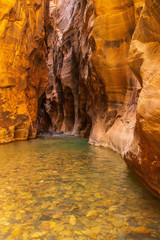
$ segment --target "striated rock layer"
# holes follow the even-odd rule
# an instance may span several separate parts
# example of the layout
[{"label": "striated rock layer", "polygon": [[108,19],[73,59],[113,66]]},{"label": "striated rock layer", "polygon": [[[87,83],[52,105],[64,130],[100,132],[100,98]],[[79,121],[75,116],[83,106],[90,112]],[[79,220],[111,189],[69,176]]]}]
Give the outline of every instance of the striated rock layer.
[{"label": "striated rock layer", "polygon": [[49,84],[46,93],[46,101],[44,104],[52,122],[52,131],[64,132],[79,135],[88,136],[91,127],[90,139],[89,142],[98,145],[107,146],[124,155],[133,139],[133,135],[136,117],[137,95],[137,91],[141,87],[128,65],[128,55],[130,43],[135,26],[143,1],[112,1],[102,3],[102,1],[77,1],[71,0],[69,1],[58,1],[57,7],[53,10],[51,29],[49,37],[48,44],[50,51],[48,59],[49,77]]},{"label": "striated rock layer", "polygon": [[[138,94],[141,87],[137,79],[128,65],[128,57],[131,40],[138,18],[143,6],[143,1],[132,1],[128,0],[122,1],[117,0],[111,1],[100,1],[96,0],[92,1],[77,0],[63,1],[59,0],[51,15],[51,21],[50,32],[48,42],[49,53],[48,57],[49,83],[46,93],[46,100],[42,101],[42,109],[46,111],[41,122],[45,122],[46,116],[50,116],[51,122],[51,131],[63,132],[77,135],[88,136],[90,133],[89,143],[109,147],[124,156],[128,150],[133,139],[134,129],[136,121],[136,113]],[[38,128],[43,129],[44,123]]]},{"label": "striated rock layer", "polygon": [[128,163],[147,183],[154,191],[160,194],[160,117],[159,119],[160,113],[160,13],[160,2],[153,0],[146,0],[145,6],[142,12],[138,23],[134,32],[130,48],[129,59],[130,66],[137,77],[138,78],[142,88],[139,98],[138,102],[137,115],[137,120],[136,127],[134,135],[134,140],[130,148],[125,157]]},{"label": "striated rock layer", "polygon": [[10,142],[16,140],[22,140],[37,136],[36,135],[36,124],[38,105],[38,100],[45,90],[48,80],[46,62],[45,25],[45,18],[47,22],[48,6],[47,0],[8,0],[10,1],[0,0],[0,44],[1,48],[0,55],[0,143]]},{"label": "striated rock layer", "polygon": [[[49,115],[52,123],[50,129],[51,131],[64,132],[70,134],[88,136],[91,128],[91,120],[87,111],[87,101],[89,93],[84,81],[88,78],[88,60],[89,48],[88,35],[93,23],[93,6],[84,1],[71,0],[69,1],[58,1],[57,6],[51,14],[51,18],[50,31],[48,39],[48,46],[49,52],[48,56],[49,82],[46,92],[46,101],[42,101],[41,112],[46,108],[46,113],[43,113],[43,118],[40,117],[39,123],[41,122],[45,122],[45,115]],[[40,131],[44,128],[44,124],[39,124]]]},{"label": "striated rock layer", "polygon": [[[106,99],[106,103],[102,113],[95,117],[90,137],[90,143],[94,143],[97,145],[101,145],[109,147],[122,155],[127,152],[133,139],[134,128],[136,119],[137,95],[140,86],[136,78],[128,65],[128,54],[131,40],[135,27],[137,16],[136,6],[139,10],[139,5],[135,6],[134,2],[129,0],[121,1],[108,1],[103,3],[97,0],[93,1],[96,16],[94,24],[93,30],[90,36],[90,40],[92,49],[92,55],[91,60],[93,68],[95,69],[96,75],[102,83],[104,92]],[[96,92],[96,85],[95,90]]]}]

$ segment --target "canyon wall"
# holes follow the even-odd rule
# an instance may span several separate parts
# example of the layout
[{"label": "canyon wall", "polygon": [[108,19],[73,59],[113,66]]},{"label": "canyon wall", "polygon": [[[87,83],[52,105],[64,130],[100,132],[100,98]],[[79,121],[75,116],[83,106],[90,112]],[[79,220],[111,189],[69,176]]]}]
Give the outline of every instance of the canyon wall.
[{"label": "canyon wall", "polygon": [[50,27],[50,31],[48,39],[48,49],[49,51],[47,64],[49,71],[49,83],[46,92],[46,99],[42,100],[41,111],[41,115],[39,119],[39,130],[45,129],[44,123],[47,115],[51,117],[52,127],[51,131],[63,132],[76,135],[89,136],[91,125],[91,120],[87,111],[87,101],[89,93],[84,81],[89,77],[88,70],[89,47],[88,36],[91,30],[90,30],[93,24],[93,6],[85,1],[80,1],[73,0],[69,1],[58,1],[57,7],[53,11],[50,16],[51,20]]},{"label": "canyon wall", "polygon": [[[128,151],[134,136],[134,131],[136,120],[136,113],[138,96],[141,86],[137,78],[129,66],[128,61],[129,50],[133,33],[143,7],[144,1],[132,1],[128,0],[122,1],[117,0],[104,2],[96,0],[92,1],[77,0],[63,1],[59,0],[51,15],[51,21],[50,32],[48,42],[49,53],[48,57],[49,83],[46,92],[46,100],[42,101],[42,109],[47,112],[43,114],[45,120],[48,113],[52,123],[51,131],[62,132],[76,135],[89,136],[89,142],[92,144],[105,146],[114,150],[123,156]],[[40,129],[44,128],[41,124]]]},{"label": "canyon wall", "polygon": [[143,1],[136,2],[136,6],[133,1],[128,0],[122,1],[108,1],[103,3],[97,0],[93,1],[96,16],[92,32],[90,36],[92,49],[92,54],[91,61],[96,74],[103,84],[104,93],[106,97],[106,105],[104,111],[101,115],[97,116],[93,123],[93,126],[90,137],[90,143],[106,146],[118,152],[123,156],[128,150],[133,138],[134,129],[136,118],[136,113],[138,94],[140,87],[139,83],[128,65],[128,56],[132,35],[134,31],[137,19],[138,10],[142,7]]},{"label": "canyon wall", "polygon": [[48,40],[49,53],[48,57],[49,83],[45,95],[43,96],[42,105],[44,119],[49,118],[50,131],[85,136],[89,136],[89,143],[99,146],[103,146],[108,147],[122,155],[126,161],[156,192],[160,193],[159,182],[159,151],[159,139],[160,135],[159,128],[159,84],[158,80],[159,70],[159,40],[160,26],[159,15],[160,5],[157,1],[151,0],[127,0],[123,1],[119,0],[102,1],[94,0],[79,0],[59,1],[51,14],[50,32]]},{"label": "canyon wall", "polygon": [[124,155],[127,151],[133,139],[133,135],[136,118],[136,111],[138,95],[140,85],[137,79],[128,65],[128,54],[131,40],[135,25],[141,10],[143,1],[112,1],[102,3],[102,1],[77,1],[72,0],[68,1],[58,1],[57,6],[53,11],[51,29],[49,36],[48,44],[50,51],[48,58],[49,78],[49,83],[46,93],[46,100],[44,104],[52,122],[52,131],[63,132],[77,135],[88,136],[90,132],[89,142],[93,144],[107,146]]},{"label": "canyon wall", "polygon": [[1,48],[0,55],[0,143],[10,142],[16,140],[22,140],[34,137],[36,136],[36,124],[38,105],[38,100],[45,90],[48,80],[46,62],[46,48],[45,39],[46,35],[44,25],[47,20],[48,10],[48,5],[47,0],[26,0],[22,1],[18,0],[8,0],[10,1],[0,0],[0,44]]},{"label": "canyon wall", "polygon": [[134,134],[134,140],[125,157],[128,163],[146,182],[156,193],[160,194],[160,117],[159,119],[160,113],[160,13],[160,2],[152,0],[146,0],[145,6],[142,12],[138,23],[134,32],[130,47],[129,58],[129,62],[132,69],[140,83],[142,89],[139,96],[137,112],[137,119],[136,128]]}]

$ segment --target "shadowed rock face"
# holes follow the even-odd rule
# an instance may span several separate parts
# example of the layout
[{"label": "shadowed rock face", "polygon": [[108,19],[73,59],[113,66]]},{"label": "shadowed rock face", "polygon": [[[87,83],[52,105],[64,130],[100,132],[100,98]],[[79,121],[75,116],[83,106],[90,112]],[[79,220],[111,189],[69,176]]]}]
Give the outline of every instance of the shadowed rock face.
[{"label": "shadowed rock face", "polygon": [[93,24],[93,6],[84,1],[71,0],[73,1],[59,1],[51,16],[50,32],[48,40],[48,45],[49,53],[48,57],[49,83],[46,92],[46,101],[44,104],[46,108],[46,111],[50,116],[52,122],[51,131],[62,132],[77,135],[88,136],[91,128],[91,120],[87,111],[87,102],[89,98],[89,90],[85,83],[89,75],[89,61],[88,63],[90,49],[88,38],[90,32]]},{"label": "shadowed rock face", "polygon": [[0,143],[8,142],[16,140],[22,140],[36,136],[36,122],[37,116],[38,100],[45,90],[48,78],[46,64],[46,47],[44,37],[45,39],[44,18],[47,22],[47,0],[43,0],[37,1],[38,0],[28,1],[27,0],[21,1],[17,0],[3,1],[0,1],[0,44],[1,48],[0,55]]}]

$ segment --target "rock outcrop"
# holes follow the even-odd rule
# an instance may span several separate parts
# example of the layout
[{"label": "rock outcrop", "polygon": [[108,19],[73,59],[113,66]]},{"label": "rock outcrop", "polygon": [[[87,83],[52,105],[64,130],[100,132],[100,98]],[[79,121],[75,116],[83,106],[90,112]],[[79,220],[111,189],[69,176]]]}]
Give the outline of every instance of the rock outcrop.
[{"label": "rock outcrop", "polygon": [[45,21],[47,21],[48,9],[48,5],[47,0],[26,0],[22,1],[18,0],[12,0],[8,1],[2,0],[0,2],[0,44],[1,48],[0,55],[0,143],[10,142],[16,140],[22,140],[34,137],[36,136],[36,124],[38,105],[38,100],[45,90],[48,80],[46,62],[46,47],[45,40],[46,36],[45,29]]}]

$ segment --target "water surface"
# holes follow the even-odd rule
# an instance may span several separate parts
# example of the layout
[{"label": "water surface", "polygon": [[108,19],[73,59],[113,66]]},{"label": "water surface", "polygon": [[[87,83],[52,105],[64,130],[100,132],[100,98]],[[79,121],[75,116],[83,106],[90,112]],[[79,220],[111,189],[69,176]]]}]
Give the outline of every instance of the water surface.
[{"label": "water surface", "polygon": [[133,173],[129,171],[122,159],[113,153],[105,149],[90,146],[85,139],[58,137],[59,138],[39,139],[23,142],[18,142],[0,146],[0,239],[11,240],[30,240],[34,239],[45,240],[87,240],[91,239],[102,240],[114,239],[121,240],[145,240],[160,239],[160,201],[155,198],[143,185]]}]

